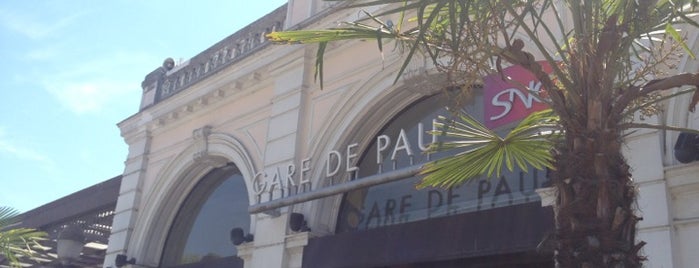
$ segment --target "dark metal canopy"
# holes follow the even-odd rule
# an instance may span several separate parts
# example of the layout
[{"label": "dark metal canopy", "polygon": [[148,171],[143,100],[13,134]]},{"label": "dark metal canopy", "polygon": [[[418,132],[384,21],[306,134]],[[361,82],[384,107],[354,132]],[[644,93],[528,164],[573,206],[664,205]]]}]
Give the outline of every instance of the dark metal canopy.
[{"label": "dark metal canopy", "polygon": [[[29,211],[18,216],[21,222],[19,226],[41,230],[48,234],[48,239],[42,242],[42,247],[33,248],[38,252],[33,260],[25,259],[21,260],[27,267],[66,267],[59,264],[56,252],[57,239],[61,231],[70,226],[76,226],[83,231],[85,242],[80,258],[72,262],[70,267],[102,267],[111,229],[112,221],[121,183],[122,176],[118,176],[111,179],[84,189]],[[0,260],[0,267],[9,267],[5,260]]]}]

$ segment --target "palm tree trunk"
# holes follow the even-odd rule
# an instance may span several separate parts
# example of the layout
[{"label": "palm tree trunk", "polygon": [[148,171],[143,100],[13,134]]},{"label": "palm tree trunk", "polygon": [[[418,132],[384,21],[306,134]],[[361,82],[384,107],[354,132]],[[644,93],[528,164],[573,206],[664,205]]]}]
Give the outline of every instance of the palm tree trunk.
[{"label": "palm tree trunk", "polygon": [[636,223],[641,219],[634,215],[632,205],[635,201],[635,189],[628,166],[620,151],[620,137],[618,133],[606,131],[573,132],[571,127],[566,132],[567,139],[563,148],[559,148],[556,163],[557,170],[552,173],[552,181],[558,192],[558,197],[555,209],[556,234],[557,240],[555,256],[557,267],[574,267],[578,268],[599,267],[640,267],[644,258],[638,254],[644,243],[635,243]]}]

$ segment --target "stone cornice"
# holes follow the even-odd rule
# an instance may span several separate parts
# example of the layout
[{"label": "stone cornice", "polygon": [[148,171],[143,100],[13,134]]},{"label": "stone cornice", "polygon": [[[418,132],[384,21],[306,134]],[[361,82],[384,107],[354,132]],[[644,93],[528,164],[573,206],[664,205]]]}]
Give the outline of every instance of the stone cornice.
[{"label": "stone cornice", "polygon": [[[142,99],[141,110],[148,108],[186,89],[228,67],[250,56],[268,45],[265,35],[273,31],[283,29],[288,6],[284,5],[231,35],[178,66],[166,64],[158,68],[146,76],[142,84],[144,95],[150,97]],[[166,59],[167,64],[172,59]]]},{"label": "stone cornice", "polygon": [[699,182],[696,178],[699,173],[699,165],[698,161],[693,163],[676,165],[665,168],[665,178],[667,179],[668,187],[672,189],[674,193],[683,192],[699,192]]}]

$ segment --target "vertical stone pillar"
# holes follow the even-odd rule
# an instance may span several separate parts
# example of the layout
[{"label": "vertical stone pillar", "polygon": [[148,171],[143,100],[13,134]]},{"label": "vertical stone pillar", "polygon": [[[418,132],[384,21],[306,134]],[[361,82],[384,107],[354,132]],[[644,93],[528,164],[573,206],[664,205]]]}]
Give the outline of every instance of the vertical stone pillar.
[{"label": "vertical stone pillar", "polygon": [[244,260],[244,268],[270,267],[289,268],[301,268],[303,263],[303,249],[308,243],[311,233],[307,232],[293,233],[287,234],[288,219],[289,213],[284,213],[280,216],[274,217],[267,215],[260,216],[257,220],[257,229],[254,242],[238,246],[238,256]]},{"label": "vertical stone pillar", "polygon": [[333,6],[338,5],[338,3],[334,2],[328,2],[324,0],[289,0],[288,3],[287,13],[285,25],[287,28],[292,27],[297,24],[309,19],[316,15]]},{"label": "vertical stone pillar", "polygon": [[[284,67],[273,71],[270,77],[274,77],[275,83],[265,149],[263,159],[264,171],[269,174],[281,169],[282,174],[289,165],[299,166],[300,151],[303,151],[301,142],[304,131],[305,122],[303,122],[306,97],[303,91],[303,86],[308,70],[305,57],[298,57],[297,53],[288,57],[289,62],[283,65]],[[289,214],[289,208],[282,208],[273,213],[256,215],[254,230],[255,238],[252,255],[245,267],[300,267],[300,254],[287,254],[287,229]],[[289,182],[285,181],[280,185],[276,184],[275,188],[261,195],[259,200],[263,202],[289,195],[289,191],[295,191],[295,187],[290,187]],[[291,246],[298,252],[303,252],[296,246]],[[297,263],[291,266],[289,262]],[[300,49],[301,54],[306,51]],[[304,244],[305,243],[295,243],[295,245]],[[272,184],[267,180],[268,185]]]},{"label": "vertical stone pillar", "polygon": [[124,131],[122,127],[122,133],[129,147],[129,151],[122,179],[120,190],[112,226],[112,231],[109,239],[108,250],[102,267],[113,267],[115,258],[117,254],[129,254],[128,249],[131,235],[133,230],[133,226],[138,216],[139,210],[139,205],[141,197],[143,180],[147,164],[147,157],[150,147],[151,137],[149,131],[142,129]]},{"label": "vertical stone pillar", "polygon": [[300,233],[295,233],[291,234],[286,237],[285,246],[286,250],[285,259],[285,268],[301,268],[303,263],[303,249],[308,243],[310,236],[311,232],[302,232]]},{"label": "vertical stone pillar", "polygon": [[287,28],[291,27],[311,17],[312,15],[313,0],[288,0],[287,12],[286,21],[284,25]]},{"label": "vertical stone pillar", "polygon": [[257,215],[255,230],[255,240],[253,241],[254,249],[250,261],[245,263],[245,268],[250,267],[255,268],[259,267],[278,268],[286,267],[284,263],[285,246],[284,245],[288,215],[287,213],[283,213],[279,216],[272,216],[263,214]]},{"label": "vertical stone pillar", "polygon": [[237,246],[237,256],[243,260],[244,264],[244,268],[252,268],[252,256],[254,249],[254,244],[252,243],[248,243]]},{"label": "vertical stone pillar", "polygon": [[625,155],[631,168],[634,181],[638,187],[638,214],[644,219],[638,223],[637,240],[646,241],[643,252],[648,258],[645,267],[675,267],[673,260],[673,229],[671,225],[671,199],[669,195],[667,182],[664,178],[664,171],[662,159],[661,139],[657,130],[643,130],[626,139],[626,150]]}]

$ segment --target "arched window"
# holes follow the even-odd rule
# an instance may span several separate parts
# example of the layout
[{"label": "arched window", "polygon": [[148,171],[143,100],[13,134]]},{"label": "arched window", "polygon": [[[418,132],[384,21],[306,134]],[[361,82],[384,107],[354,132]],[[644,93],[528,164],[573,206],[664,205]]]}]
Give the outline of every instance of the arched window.
[{"label": "arched window", "polygon": [[[547,179],[542,171],[534,170],[524,171],[516,169],[512,172],[503,172],[501,178],[477,178],[465,184],[450,189],[432,188],[416,190],[416,185],[419,181],[418,176],[345,193],[338,217],[336,232],[358,231],[393,225],[491,209],[532,202],[541,200],[534,190],[545,184]],[[395,117],[383,128],[363,154],[358,164],[358,178],[419,164],[438,159],[456,152],[450,151],[427,155],[420,149],[432,141],[432,136],[424,134],[432,128],[432,121],[440,115],[448,117],[453,116],[444,107],[448,105],[445,95],[436,95],[421,100],[408,107]],[[476,118],[483,118],[484,113],[483,96],[481,92],[474,92],[474,96],[462,108]],[[502,135],[508,130],[504,128],[498,130]]]},{"label": "arched window", "polygon": [[242,262],[236,256],[237,250],[230,240],[230,230],[239,226],[247,233],[250,227],[250,217],[247,210],[249,203],[244,180],[239,170],[233,164],[220,168],[214,169],[202,178],[191,191],[181,206],[174,220],[167,238],[160,267],[182,267],[186,264],[214,262],[225,260],[232,262]]}]

